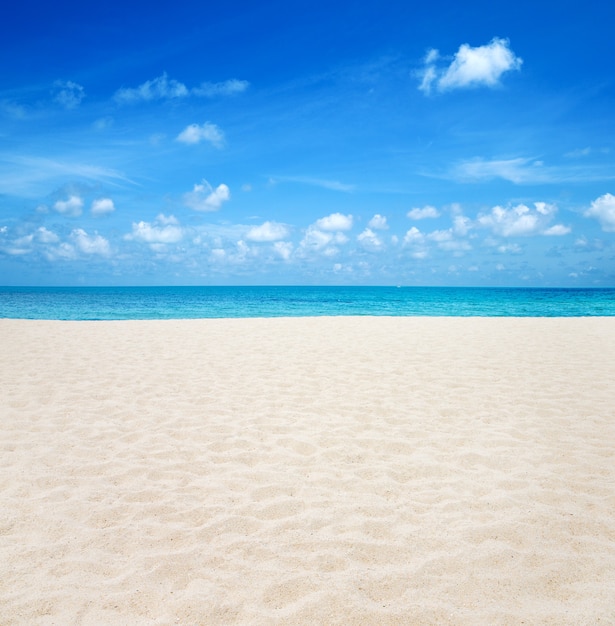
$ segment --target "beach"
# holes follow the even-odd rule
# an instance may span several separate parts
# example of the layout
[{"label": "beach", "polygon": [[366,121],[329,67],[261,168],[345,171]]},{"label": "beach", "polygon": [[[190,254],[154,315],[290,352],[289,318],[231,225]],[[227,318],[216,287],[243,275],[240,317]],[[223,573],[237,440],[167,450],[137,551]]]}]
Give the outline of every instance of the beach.
[{"label": "beach", "polygon": [[615,612],[615,318],[310,317],[286,318],[81,322],[0,320],[0,429],[0,623],[4,625],[194,624],[614,624]]}]

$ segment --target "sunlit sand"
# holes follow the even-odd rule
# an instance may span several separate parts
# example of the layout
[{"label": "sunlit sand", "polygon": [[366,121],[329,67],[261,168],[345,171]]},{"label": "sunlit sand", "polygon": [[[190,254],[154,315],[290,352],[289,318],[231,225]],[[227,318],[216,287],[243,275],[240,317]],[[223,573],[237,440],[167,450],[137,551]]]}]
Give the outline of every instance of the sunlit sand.
[{"label": "sunlit sand", "polygon": [[615,318],[522,319],[436,318],[307,318],[281,319],[109,322],[48,322],[1,320],[0,624],[586,624],[615,623]]}]

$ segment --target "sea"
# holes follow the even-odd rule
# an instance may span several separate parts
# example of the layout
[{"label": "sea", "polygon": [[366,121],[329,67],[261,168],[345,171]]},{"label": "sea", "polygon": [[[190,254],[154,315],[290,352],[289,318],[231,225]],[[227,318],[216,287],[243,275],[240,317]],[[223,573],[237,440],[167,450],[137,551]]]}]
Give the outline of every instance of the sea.
[{"label": "sea", "polygon": [[52,320],[119,320],[284,317],[319,316],[415,316],[552,317],[615,316],[615,288],[519,288],[340,286],[240,286],[217,287],[211,286],[149,287],[0,287],[0,318]]}]

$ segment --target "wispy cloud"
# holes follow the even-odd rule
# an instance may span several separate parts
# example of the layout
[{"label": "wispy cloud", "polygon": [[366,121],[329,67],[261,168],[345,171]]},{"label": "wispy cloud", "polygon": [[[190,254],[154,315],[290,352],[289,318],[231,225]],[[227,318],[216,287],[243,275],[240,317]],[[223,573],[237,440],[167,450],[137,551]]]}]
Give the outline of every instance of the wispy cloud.
[{"label": "wispy cloud", "polygon": [[133,185],[137,184],[119,171],[106,167],[80,162],[51,159],[43,157],[4,155],[0,154],[0,162],[7,165],[0,173],[0,185],[6,193],[20,194],[26,197],[37,196],[39,192],[36,183],[47,183],[58,179],[64,181],[68,178],[79,179],[85,179],[89,181],[102,182],[106,184],[117,185],[121,182]]},{"label": "wispy cloud", "polygon": [[345,192],[353,192],[356,187],[355,185],[343,183],[338,181],[316,178],[300,176],[270,176],[270,183],[284,182],[295,183],[319,187],[331,190]]},{"label": "wispy cloud", "polygon": [[461,182],[476,182],[499,178],[515,183],[547,182],[550,178],[541,161],[525,158],[501,159],[488,160],[478,158],[464,161],[454,166],[451,173],[453,178]]},{"label": "wispy cloud", "polygon": [[246,81],[234,79],[216,83],[205,82],[194,88],[189,88],[182,82],[169,78],[165,71],[162,75],[150,80],[146,81],[137,87],[124,87],[115,92],[114,99],[121,104],[133,104],[131,103],[185,98],[191,96],[212,98],[214,97],[235,95],[246,90],[250,84]]},{"label": "wispy cloud", "polygon": [[56,81],[54,85],[54,101],[67,109],[73,109],[79,106],[81,102],[85,97],[85,92],[84,87],[72,81]]},{"label": "wispy cloud", "polygon": [[244,80],[231,79],[226,81],[214,83],[208,82],[204,82],[198,87],[192,89],[191,93],[198,96],[211,98],[221,96],[229,96],[241,93],[247,90],[249,86],[249,82]]},{"label": "wispy cloud", "polygon": [[434,49],[430,50],[424,60],[424,68],[419,72],[420,82],[419,89],[428,95],[434,89],[441,92],[463,88],[484,87],[494,87],[500,84],[500,78],[506,72],[513,70],[519,70],[523,61],[511,50],[507,39],[494,38],[488,45],[473,47],[467,44],[462,44],[450,63],[444,66],[438,64],[441,58],[439,51]]}]

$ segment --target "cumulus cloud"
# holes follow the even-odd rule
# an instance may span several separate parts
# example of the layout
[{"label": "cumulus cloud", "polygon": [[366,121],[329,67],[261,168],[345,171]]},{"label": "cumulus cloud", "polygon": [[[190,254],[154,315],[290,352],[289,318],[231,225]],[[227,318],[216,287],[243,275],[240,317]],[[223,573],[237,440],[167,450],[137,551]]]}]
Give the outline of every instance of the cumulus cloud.
[{"label": "cumulus cloud", "polygon": [[368,227],[375,230],[384,230],[388,229],[387,218],[379,214],[375,214],[369,222]]},{"label": "cumulus cloud", "polygon": [[72,231],[70,236],[79,250],[86,254],[97,254],[103,256],[108,256],[111,251],[109,241],[97,233],[90,235],[84,230],[79,228]]},{"label": "cumulus cloud", "polygon": [[249,87],[249,82],[233,79],[216,83],[203,82],[199,87],[190,89],[184,84],[174,79],[170,79],[165,71],[161,76],[145,82],[135,88],[122,88],[116,91],[114,98],[119,104],[129,104],[141,101],[167,100],[188,97],[192,95],[199,97],[213,97],[234,95],[244,91]]},{"label": "cumulus cloud", "polygon": [[54,101],[67,109],[73,109],[79,106],[79,105],[85,96],[85,90],[82,86],[72,81],[56,81],[54,85]]},{"label": "cumulus cloud", "polygon": [[344,215],[340,213],[333,213],[316,221],[316,228],[325,231],[341,231],[350,230],[353,225],[353,219],[352,215]]},{"label": "cumulus cloud", "polygon": [[406,244],[415,245],[424,241],[424,236],[419,229],[413,226],[413,227],[409,229],[406,233],[404,237],[404,243]]},{"label": "cumulus cloud", "polygon": [[97,216],[101,216],[109,214],[115,211],[115,207],[112,199],[108,198],[103,198],[92,201],[91,210],[92,215]]},{"label": "cumulus cloud", "polygon": [[357,236],[357,239],[364,248],[368,250],[374,251],[382,249],[383,245],[383,241],[372,229],[368,227],[362,232]]},{"label": "cumulus cloud", "polygon": [[429,218],[437,218],[440,214],[436,208],[427,204],[424,208],[413,208],[407,213],[407,217],[414,220],[419,220]]},{"label": "cumulus cloud", "polygon": [[543,233],[547,229],[546,225],[558,209],[553,205],[542,202],[535,202],[533,209],[523,204],[518,205],[509,209],[499,206],[493,207],[489,213],[479,215],[477,221],[479,225],[489,228],[496,234],[504,237],[527,236]]},{"label": "cumulus cloud", "polygon": [[273,245],[274,252],[281,258],[286,261],[290,259],[293,249],[293,245],[291,242],[277,241]]},{"label": "cumulus cloud", "polygon": [[600,223],[603,231],[608,232],[615,232],[615,196],[609,193],[606,193],[592,202],[590,208],[585,211],[584,216],[589,217],[596,218]]},{"label": "cumulus cloud", "polygon": [[42,243],[49,244],[53,244],[59,242],[59,237],[53,232],[44,227],[39,227],[36,232],[36,238]]},{"label": "cumulus cloud", "polygon": [[230,191],[228,186],[224,184],[220,184],[215,190],[205,179],[201,184],[195,184],[192,191],[183,195],[185,205],[194,210],[204,212],[217,211],[222,205],[222,204],[230,199]]},{"label": "cumulus cloud", "polygon": [[140,241],[154,245],[157,244],[167,244],[179,242],[183,237],[183,231],[177,220],[174,216],[167,216],[160,214],[153,223],[142,221],[132,224],[132,233],[125,235],[125,239]]},{"label": "cumulus cloud", "polygon": [[78,216],[82,213],[84,202],[78,195],[72,195],[66,200],[59,200],[54,203],[54,209],[59,213],[64,215],[73,217]]},{"label": "cumulus cloud", "polygon": [[473,47],[467,44],[462,44],[447,67],[437,66],[442,57],[437,50],[430,50],[424,60],[424,67],[419,76],[421,80],[419,89],[428,95],[434,87],[441,92],[455,89],[477,87],[481,86],[494,87],[500,83],[501,76],[506,72],[514,70],[519,70],[523,61],[510,49],[509,40],[495,37],[489,44]]},{"label": "cumulus cloud", "polygon": [[188,126],[177,136],[176,140],[183,143],[190,144],[197,144],[203,141],[207,141],[217,148],[221,148],[224,143],[224,135],[217,125],[206,121],[203,125],[193,124]]},{"label": "cumulus cloud", "polygon": [[271,221],[265,221],[262,225],[251,228],[246,235],[246,239],[249,241],[260,242],[271,242],[280,240],[286,238],[289,233],[287,228],[285,225]]}]

